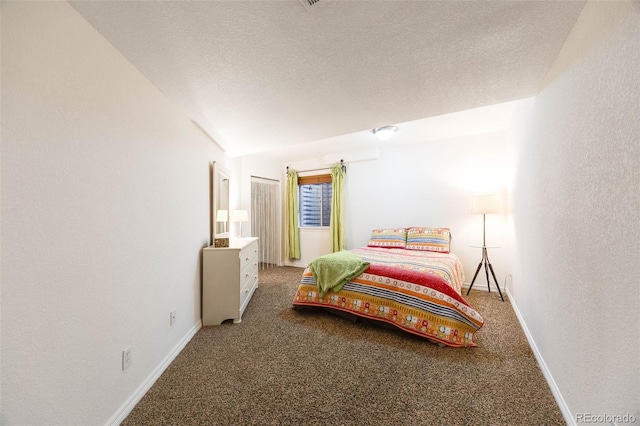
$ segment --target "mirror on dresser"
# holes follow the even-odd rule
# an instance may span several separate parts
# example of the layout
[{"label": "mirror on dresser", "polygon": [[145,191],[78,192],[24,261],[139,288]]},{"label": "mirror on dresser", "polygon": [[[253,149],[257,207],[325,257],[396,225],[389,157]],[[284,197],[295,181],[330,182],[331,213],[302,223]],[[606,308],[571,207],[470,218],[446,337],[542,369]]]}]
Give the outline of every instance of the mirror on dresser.
[{"label": "mirror on dresser", "polygon": [[217,247],[228,247],[229,243],[229,237],[230,213],[229,208],[230,180],[231,176],[229,171],[215,162],[213,164],[213,214],[214,221],[213,232],[213,245]]}]

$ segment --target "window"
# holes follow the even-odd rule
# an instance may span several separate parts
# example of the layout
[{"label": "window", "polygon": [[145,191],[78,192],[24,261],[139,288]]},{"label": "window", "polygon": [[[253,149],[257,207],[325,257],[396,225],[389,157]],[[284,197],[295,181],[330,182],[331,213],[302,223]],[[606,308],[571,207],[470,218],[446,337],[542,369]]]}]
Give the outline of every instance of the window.
[{"label": "window", "polygon": [[300,177],[298,182],[299,186],[299,223],[300,227],[326,227],[330,226],[330,221],[332,192],[331,175],[318,175],[312,176]]}]

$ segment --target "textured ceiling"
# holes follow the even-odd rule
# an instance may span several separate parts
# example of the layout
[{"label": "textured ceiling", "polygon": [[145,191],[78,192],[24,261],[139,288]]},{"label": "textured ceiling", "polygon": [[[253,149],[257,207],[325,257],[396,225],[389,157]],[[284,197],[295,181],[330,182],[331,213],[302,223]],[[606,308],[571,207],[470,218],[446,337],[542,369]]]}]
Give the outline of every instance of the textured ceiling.
[{"label": "textured ceiling", "polygon": [[348,134],[387,124],[395,124],[532,96],[536,94],[584,5],[582,1],[364,1],[330,0],[310,12],[297,0],[232,1],[228,1],[71,1],[71,5],[171,100],[233,156],[264,151]]}]

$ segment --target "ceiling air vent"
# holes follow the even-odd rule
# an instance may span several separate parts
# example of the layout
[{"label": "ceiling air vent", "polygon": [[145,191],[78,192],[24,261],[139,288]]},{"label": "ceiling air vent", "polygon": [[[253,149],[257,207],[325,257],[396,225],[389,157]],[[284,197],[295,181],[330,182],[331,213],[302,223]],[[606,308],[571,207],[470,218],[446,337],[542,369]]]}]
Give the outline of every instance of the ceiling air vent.
[{"label": "ceiling air vent", "polygon": [[310,11],[320,6],[320,4],[325,2],[327,0],[300,0],[300,1],[307,10]]}]

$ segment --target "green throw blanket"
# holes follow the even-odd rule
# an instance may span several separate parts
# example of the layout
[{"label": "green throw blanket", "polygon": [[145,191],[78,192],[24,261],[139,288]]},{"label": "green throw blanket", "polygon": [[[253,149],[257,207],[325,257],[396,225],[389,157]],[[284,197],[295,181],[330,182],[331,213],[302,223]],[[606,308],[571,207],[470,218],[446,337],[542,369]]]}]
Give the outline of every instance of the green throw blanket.
[{"label": "green throw blanket", "polygon": [[349,281],[363,273],[369,267],[370,263],[361,259],[361,258],[349,251],[342,251],[321,256],[310,262],[309,266],[318,288],[321,297],[325,295],[329,290],[338,291]]}]

